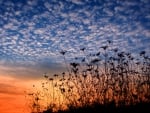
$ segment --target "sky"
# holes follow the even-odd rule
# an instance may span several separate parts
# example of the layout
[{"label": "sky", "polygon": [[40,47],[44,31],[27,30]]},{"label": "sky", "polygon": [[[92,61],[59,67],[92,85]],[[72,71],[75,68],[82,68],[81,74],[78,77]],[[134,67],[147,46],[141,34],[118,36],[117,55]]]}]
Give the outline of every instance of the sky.
[{"label": "sky", "polygon": [[[92,52],[96,50],[103,45],[105,45],[107,40],[112,40],[113,43],[113,47],[118,47],[120,50],[132,52],[134,54],[144,50],[149,54],[150,52],[150,0],[0,0],[0,90],[0,94],[6,95],[4,94],[16,95],[16,92],[22,95],[22,92],[20,90],[15,92],[11,89],[18,87],[18,84],[24,88],[29,85],[24,80],[33,81],[40,78],[44,72],[49,72],[50,74],[64,70],[63,63],[63,58],[59,51],[67,51],[67,60],[71,59],[78,54],[79,50],[84,47]],[[0,113],[11,113],[4,110]],[[0,95],[0,99],[5,97]]]}]

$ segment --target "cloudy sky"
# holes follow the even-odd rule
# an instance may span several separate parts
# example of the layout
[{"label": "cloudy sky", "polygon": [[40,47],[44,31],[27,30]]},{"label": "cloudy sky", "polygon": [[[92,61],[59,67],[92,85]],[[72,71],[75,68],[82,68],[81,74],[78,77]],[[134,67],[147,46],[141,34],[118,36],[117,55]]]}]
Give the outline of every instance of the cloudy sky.
[{"label": "cloudy sky", "polygon": [[[87,48],[95,50],[103,44],[109,39],[113,41],[114,46],[117,46],[125,50],[133,51],[145,50],[149,52],[150,42],[150,0],[111,0],[111,2],[108,0],[0,0],[0,65],[21,65],[35,64],[38,63],[41,65],[49,66],[54,63],[58,63],[62,61],[62,59],[59,53],[62,50],[66,50],[74,53],[78,51],[82,47],[86,46]],[[49,65],[44,63],[49,63]]]},{"label": "cloudy sky", "polygon": [[10,76],[17,78],[35,78],[40,75],[46,71],[55,72],[62,69],[63,70],[62,64],[63,58],[59,52],[63,50],[68,50],[68,59],[72,57],[77,54],[80,48],[86,47],[90,51],[96,50],[100,47],[105,44],[107,40],[112,40],[113,44],[113,47],[118,47],[122,50],[137,53],[143,50],[150,54],[150,0],[0,0],[0,75],[1,77],[5,75]]}]

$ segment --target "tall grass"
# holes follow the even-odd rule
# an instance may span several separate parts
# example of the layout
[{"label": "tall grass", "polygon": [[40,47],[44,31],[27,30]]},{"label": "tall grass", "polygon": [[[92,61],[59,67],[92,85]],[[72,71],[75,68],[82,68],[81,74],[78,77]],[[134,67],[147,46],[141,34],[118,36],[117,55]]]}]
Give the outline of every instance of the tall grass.
[{"label": "tall grass", "polygon": [[[61,51],[60,53],[64,60],[66,67],[67,72],[64,72],[60,75],[56,74],[52,77],[44,75],[45,80],[42,84],[42,90],[43,97],[35,92],[33,97],[34,99],[33,104],[35,104],[32,108],[36,108],[35,113],[41,112],[38,108],[40,99],[44,99],[40,101],[45,101],[46,105],[46,111],[50,113],[51,112],[68,109],[75,109],[79,107],[82,108],[92,106],[96,104],[103,105],[109,105],[110,103],[117,107],[134,105],[140,103],[144,103],[142,102],[149,103],[150,101],[150,59],[146,52],[142,50],[135,58],[132,53],[127,53],[129,52],[122,51],[117,48],[113,49],[111,46],[111,40],[106,45],[101,47],[95,52],[89,53],[86,48],[80,48],[80,54],[82,54],[82,57],[75,57],[72,61],[74,62],[67,63],[66,59],[67,51]],[[37,94],[39,99],[37,101]]]}]

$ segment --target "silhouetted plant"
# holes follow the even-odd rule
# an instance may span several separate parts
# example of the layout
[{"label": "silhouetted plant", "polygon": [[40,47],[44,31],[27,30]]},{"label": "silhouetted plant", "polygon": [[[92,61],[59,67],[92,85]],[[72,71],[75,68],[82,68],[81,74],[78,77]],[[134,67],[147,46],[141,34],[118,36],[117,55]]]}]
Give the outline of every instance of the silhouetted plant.
[{"label": "silhouetted plant", "polygon": [[117,48],[113,49],[111,43],[113,42],[108,40],[108,44],[103,46],[96,52],[88,53],[88,50],[85,48],[81,48],[80,51],[83,57],[75,57],[73,61],[68,64],[65,56],[68,51],[61,51],[60,53],[63,57],[67,71],[62,73],[61,75],[55,74],[53,78],[46,75],[44,75],[46,81],[42,84],[44,96],[46,96],[47,104],[47,113],[50,113],[54,111],[68,109],[72,110],[78,108],[82,108],[91,106],[95,105],[104,106],[110,106],[123,107],[140,103],[145,103],[143,102],[150,103],[150,59],[148,55],[147,55],[145,51],[140,52],[138,57],[133,57],[132,53],[124,52],[126,51],[121,51]]}]

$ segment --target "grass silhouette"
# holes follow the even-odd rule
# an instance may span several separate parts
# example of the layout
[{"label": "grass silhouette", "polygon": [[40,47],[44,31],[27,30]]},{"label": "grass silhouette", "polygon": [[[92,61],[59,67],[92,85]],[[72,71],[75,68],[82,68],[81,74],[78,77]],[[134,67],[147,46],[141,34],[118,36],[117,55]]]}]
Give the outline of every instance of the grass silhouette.
[{"label": "grass silhouette", "polygon": [[[37,93],[37,92],[32,93],[33,102],[32,105],[32,113],[51,113],[55,112],[60,113],[83,113],[92,112],[96,113],[113,112],[117,113],[136,112],[143,112],[150,111],[149,104],[150,106],[150,59],[146,52],[142,51],[135,57],[130,53],[123,51],[121,51],[117,48],[114,49],[111,44],[112,42],[108,40],[107,44],[99,48],[99,50],[95,52],[89,53],[86,48],[81,48],[79,53],[79,57],[75,57],[72,61],[68,63],[66,59],[67,51],[61,51],[60,53],[63,57],[67,72],[62,72],[61,75],[56,74],[52,77],[47,76],[47,74],[44,74],[45,82],[42,83],[42,91]],[[40,101],[43,100],[46,104],[46,109],[40,109],[41,106]]]}]

